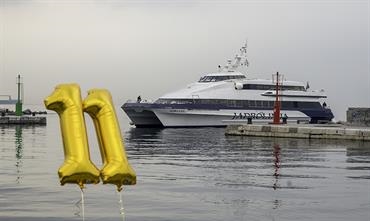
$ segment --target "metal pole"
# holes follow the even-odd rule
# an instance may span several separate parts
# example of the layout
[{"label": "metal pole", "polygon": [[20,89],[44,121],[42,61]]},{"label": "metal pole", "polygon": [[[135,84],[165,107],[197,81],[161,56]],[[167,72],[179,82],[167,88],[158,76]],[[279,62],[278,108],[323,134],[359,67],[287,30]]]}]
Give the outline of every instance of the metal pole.
[{"label": "metal pole", "polygon": [[276,78],[276,96],[274,108],[274,113],[273,124],[280,124],[280,109],[279,92],[279,74],[277,71]]},{"label": "metal pole", "polygon": [[23,112],[22,114],[22,103],[20,95],[21,97],[21,79],[19,74],[17,80],[18,94],[16,106],[16,116],[22,116]]}]

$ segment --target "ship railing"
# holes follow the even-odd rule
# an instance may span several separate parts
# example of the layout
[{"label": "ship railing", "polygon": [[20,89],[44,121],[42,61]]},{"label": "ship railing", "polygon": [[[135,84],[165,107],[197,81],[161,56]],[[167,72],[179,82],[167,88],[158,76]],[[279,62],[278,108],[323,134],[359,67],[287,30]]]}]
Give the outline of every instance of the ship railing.
[{"label": "ship railing", "polygon": [[139,102],[136,100],[129,99],[128,101],[127,99],[127,103],[153,103],[153,101],[149,99],[144,99]]}]

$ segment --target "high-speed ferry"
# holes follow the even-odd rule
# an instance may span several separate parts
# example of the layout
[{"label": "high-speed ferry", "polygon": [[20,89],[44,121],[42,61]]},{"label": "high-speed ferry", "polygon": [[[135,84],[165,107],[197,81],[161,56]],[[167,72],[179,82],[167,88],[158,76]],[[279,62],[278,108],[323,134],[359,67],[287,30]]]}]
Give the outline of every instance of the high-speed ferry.
[{"label": "high-speed ferry", "polygon": [[131,123],[137,127],[193,127],[216,126],[225,126],[234,122],[243,122],[248,120],[254,123],[267,123],[272,122],[274,105],[276,100],[276,81],[279,81],[278,92],[279,100],[281,108],[281,118],[285,118],[289,122],[296,122],[323,123],[331,121],[334,117],[332,112],[327,105],[325,100],[327,97],[323,90],[309,90],[309,85],[301,82],[293,81],[289,81],[282,79],[247,79],[246,75],[236,70],[241,66],[248,66],[248,62],[246,54],[246,45],[240,49],[240,54],[236,56],[233,61],[229,60],[227,64],[223,67],[219,66],[218,72],[205,74],[200,80],[176,91],[164,95],[160,97],[154,102],[149,102],[139,98],[135,101],[128,101],[122,105],[122,108],[131,120]]}]

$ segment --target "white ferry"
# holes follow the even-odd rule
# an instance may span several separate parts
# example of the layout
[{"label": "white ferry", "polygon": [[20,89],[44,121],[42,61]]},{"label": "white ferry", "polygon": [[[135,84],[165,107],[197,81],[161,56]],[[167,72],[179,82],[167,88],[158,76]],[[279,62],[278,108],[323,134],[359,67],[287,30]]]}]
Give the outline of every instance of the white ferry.
[{"label": "white ferry", "polygon": [[[228,60],[228,64],[223,67],[219,66],[218,73],[210,73],[201,77],[199,81],[191,84],[184,88],[162,96],[154,102],[147,102],[139,98],[135,101],[128,101],[122,105],[122,108],[131,120],[131,123],[137,127],[186,127],[223,126],[235,122],[247,122],[247,120],[257,123],[267,123],[272,122],[274,104],[276,96],[276,85],[274,80],[256,79],[247,79],[243,73],[237,71],[238,67],[243,66],[248,66],[248,62],[246,54],[246,45],[240,49],[240,54],[235,57],[234,61]],[[326,104],[325,100],[327,97],[323,90],[309,90],[308,85],[295,81],[289,81],[282,79],[280,83],[278,94],[281,105],[281,117],[287,119],[287,122],[296,122],[323,123],[331,121],[334,117],[331,111]]]}]

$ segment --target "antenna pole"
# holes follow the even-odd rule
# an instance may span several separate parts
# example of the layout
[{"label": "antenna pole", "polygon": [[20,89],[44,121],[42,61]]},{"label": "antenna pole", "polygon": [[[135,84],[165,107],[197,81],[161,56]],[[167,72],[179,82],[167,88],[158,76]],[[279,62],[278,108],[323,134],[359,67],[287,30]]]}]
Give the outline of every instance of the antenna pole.
[{"label": "antenna pole", "polygon": [[222,71],[229,72],[233,72],[240,66],[249,66],[249,63],[247,57],[247,41],[244,46],[240,49],[240,53],[237,55],[235,57],[233,61],[232,60],[228,60],[228,62],[222,69]]}]

